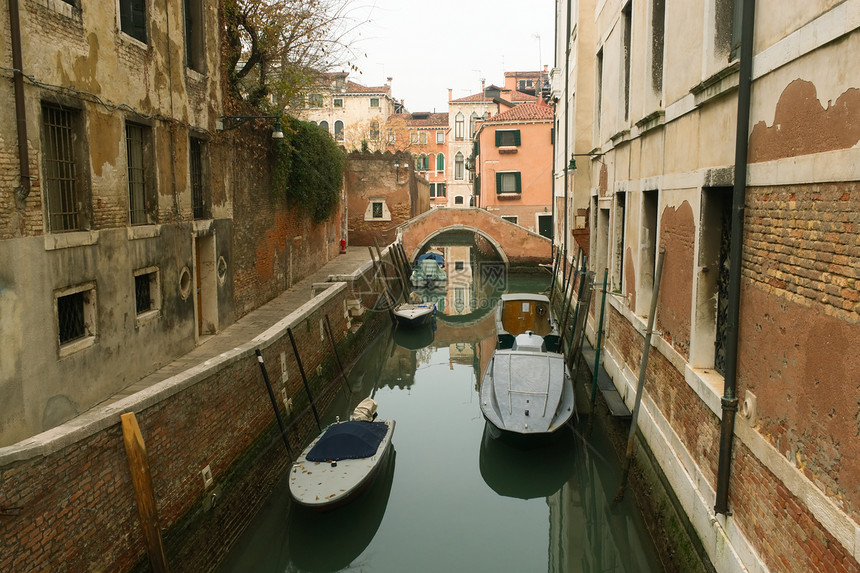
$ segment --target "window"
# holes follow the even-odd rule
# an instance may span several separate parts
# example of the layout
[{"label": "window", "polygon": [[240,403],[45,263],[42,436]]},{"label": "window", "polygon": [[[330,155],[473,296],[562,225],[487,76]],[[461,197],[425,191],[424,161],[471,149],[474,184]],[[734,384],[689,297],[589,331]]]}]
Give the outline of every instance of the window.
[{"label": "window", "polygon": [[497,147],[520,146],[521,144],[521,139],[520,130],[497,130],[495,133],[495,143]]},{"label": "window", "polygon": [[324,101],[322,94],[310,94],[308,97],[308,107],[323,107]]},{"label": "window", "polygon": [[204,70],[204,34],[202,0],[185,0],[186,63],[187,67],[202,73]]},{"label": "window", "polygon": [[658,94],[662,94],[663,82],[664,39],[665,33],[665,0],[652,0],[651,27],[651,75],[653,91]]},{"label": "window", "polygon": [[420,144],[425,145],[427,144],[427,133],[425,132],[420,132],[419,135],[419,140]]},{"label": "window", "polygon": [[463,141],[464,137],[464,117],[462,113],[458,112],[455,118],[455,141]]},{"label": "window", "polygon": [[714,8],[715,12],[715,40],[714,45],[716,55],[724,57],[730,62],[738,58],[741,38],[741,26],[742,0],[715,0]]},{"label": "window", "polygon": [[[626,192],[616,192],[613,226],[613,249],[611,265],[612,270],[611,279],[611,286],[613,291],[622,291],[624,256],[625,231],[626,219]],[[628,289],[632,286],[628,284]]]},{"label": "window", "polygon": [[395,145],[396,143],[396,135],[393,129],[389,129],[388,132],[388,144],[391,145]]},{"label": "window", "polygon": [[343,100],[342,98],[334,98],[333,103],[333,107],[336,108],[342,108],[344,107]]},{"label": "window", "polygon": [[418,144],[419,139],[418,137],[418,133],[414,131],[410,133],[410,140],[412,144]]},{"label": "window", "polygon": [[79,112],[66,108],[62,109],[45,104],[42,109],[44,134],[43,159],[44,163],[43,190],[46,207],[47,224],[50,231],[70,231],[82,229],[85,223],[81,207],[82,199],[82,182],[80,178],[80,170],[79,159],[83,154],[76,144],[78,137]]},{"label": "window", "polygon": [[378,121],[372,121],[370,124],[369,138],[374,141],[378,140],[380,136],[379,123]]},{"label": "window", "polygon": [[455,157],[454,176],[455,180],[464,180],[465,163],[464,155],[460,152],[458,152]]},{"label": "window", "polygon": [[527,89],[531,89],[534,85],[533,80],[529,79],[527,80],[519,80],[518,85],[518,90],[522,91]]},{"label": "window", "polygon": [[632,0],[622,9],[623,33],[623,47],[622,49],[623,65],[624,113],[624,121],[629,120],[630,100],[631,64],[631,59],[632,11]]},{"label": "window", "polygon": [[126,125],[127,160],[128,166],[129,224],[138,225],[154,223],[156,219],[156,206],[155,179],[152,175],[154,160],[152,150],[152,139],[151,128],[129,122]]},{"label": "window", "polygon": [[430,198],[442,198],[446,197],[446,183],[430,183]]},{"label": "window", "polygon": [[521,193],[521,174],[518,172],[500,172],[496,174],[496,186],[497,194],[517,194]]},{"label": "window", "polygon": [[516,216],[510,216],[504,215],[500,217],[504,220],[514,224],[518,224],[518,217]]},{"label": "window", "polygon": [[191,138],[189,142],[189,158],[192,210],[194,219],[201,219],[210,217],[209,203],[204,182],[204,148],[205,144],[202,140],[195,138]]},{"label": "window", "polygon": [[320,127],[328,133],[330,133],[329,129],[329,125],[327,121],[323,120],[324,121],[320,121],[319,126]]},{"label": "window", "polygon": [[334,124],[334,135],[336,141],[343,141],[344,137],[344,125],[342,121],[338,120]]},{"label": "window", "polygon": [[64,346],[69,350],[76,350],[80,348],[77,344],[70,348],[71,343],[79,343],[88,339],[91,344],[96,334],[96,302],[95,283],[91,282],[55,292],[55,299],[58,330],[58,339],[62,356]]},{"label": "window", "polygon": [[443,153],[439,153],[436,157],[436,171],[444,171],[445,169],[445,158]]},{"label": "window", "polygon": [[464,197],[459,195],[454,197],[454,204],[457,205],[463,205],[464,203]]},{"label": "window", "polygon": [[444,144],[445,140],[444,131],[439,130],[437,131],[436,132],[436,143],[439,144]]},{"label": "window", "polygon": [[158,269],[153,267],[135,271],[134,275],[135,301],[135,313],[139,316],[159,309],[161,302],[159,276]]},{"label": "window", "polygon": [[422,154],[417,157],[416,166],[416,171],[429,171],[429,159],[426,154]]},{"label": "window", "polygon": [[477,129],[477,124],[479,117],[477,113],[473,112],[470,117],[470,139],[474,139],[475,134]]},{"label": "window", "polygon": [[380,106],[380,102],[379,98],[370,98],[370,107],[374,108],[378,108]]},{"label": "window", "polygon": [[602,108],[602,96],[603,80],[602,76],[603,72],[603,53],[602,48],[597,52],[596,63],[596,77],[595,81],[596,91],[596,95],[595,99],[596,103],[595,118],[594,124],[595,134],[599,140],[600,134]]},{"label": "window", "polygon": [[459,271],[461,271],[465,269],[465,265],[464,261],[455,261],[454,268],[454,270]]},{"label": "window", "polygon": [[391,221],[391,214],[386,204],[384,197],[370,197],[365,213],[364,221]]},{"label": "window", "polygon": [[122,32],[142,42],[146,43],[146,4],[145,0],[120,0],[120,19]]}]

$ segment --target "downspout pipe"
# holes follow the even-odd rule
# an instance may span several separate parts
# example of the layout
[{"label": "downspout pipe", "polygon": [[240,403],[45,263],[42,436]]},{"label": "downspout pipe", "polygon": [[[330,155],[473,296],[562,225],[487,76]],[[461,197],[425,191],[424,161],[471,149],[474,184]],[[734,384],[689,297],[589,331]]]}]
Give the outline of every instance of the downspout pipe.
[{"label": "downspout pipe", "polygon": [[571,22],[572,0],[566,0],[566,9],[565,59],[564,72],[565,76],[564,85],[564,106],[565,114],[564,139],[565,161],[563,164],[564,176],[564,210],[563,217],[564,221],[563,230],[563,276],[567,269],[569,222],[569,178],[568,167],[566,159],[569,148],[569,127],[570,123],[569,114],[570,108],[569,104],[570,100],[569,87],[570,65]]},{"label": "downspout pipe", "polygon": [[13,72],[13,81],[15,101],[19,159],[20,185],[16,193],[16,199],[22,203],[29,195],[31,188],[31,175],[29,169],[28,141],[24,89],[20,21],[20,17],[18,0],[8,0],[10,19],[10,29]]},{"label": "downspout pipe", "polygon": [[716,499],[714,510],[716,514],[730,515],[728,508],[728,496],[735,417],[738,409],[737,386],[737,374],[740,292],[742,267],[743,233],[747,171],[747,163],[751,93],[755,0],[744,0],[742,4],[742,21],[738,94],[738,103],[733,195],[731,213],[730,271],[727,316],[726,349],[726,364],[724,393],[721,399],[722,415],[716,490]]}]

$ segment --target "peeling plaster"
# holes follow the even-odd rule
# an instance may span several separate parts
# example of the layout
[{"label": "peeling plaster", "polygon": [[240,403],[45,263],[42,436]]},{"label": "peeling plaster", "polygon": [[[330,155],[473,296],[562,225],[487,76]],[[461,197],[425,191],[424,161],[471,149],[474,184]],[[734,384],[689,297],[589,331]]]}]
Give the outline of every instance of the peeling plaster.
[{"label": "peeling plaster", "polygon": [[759,122],[752,129],[749,142],[749,161],[753,163],[850,148],[860,142],[860,89],[851,88],[842,93],[835,102],[828,100],[826,108],[820,103],[814,83],[797,78],[789,84],[782,93],[776,106],[773,123],[769,128],[764,120]]}]

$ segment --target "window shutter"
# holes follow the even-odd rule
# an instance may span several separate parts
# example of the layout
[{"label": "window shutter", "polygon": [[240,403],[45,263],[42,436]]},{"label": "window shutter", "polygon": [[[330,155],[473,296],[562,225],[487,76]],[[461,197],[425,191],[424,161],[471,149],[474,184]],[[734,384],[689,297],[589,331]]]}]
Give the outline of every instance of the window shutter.
[{"label": "window shutter", "polygon": [[521,145],[521,141],[520,130],[514,130],[514,144],[515,146],[519,146]]},{"label": "window shutter", "polygon": [[495,130],[495,146],[498,147],[501,145],[501,132],[497,130],[496,132]]},{"label": "window shutter", "polygon": [[133,31],[131,35],[142,42],[146,42],[146,4],[144,0],[139,0],[134,2],[131,9],[132,13]]},{"label": "window shutter", "polygon": [[555,143],[555,129],[556,128],[552,127],[550,133],[550,143],[553,144]]},{"label": "window shutter", "polygon": [[515,189],[516,193],[521,193],[521,173],[517,172],[513,175],[515,175]]},{"label": "window shutter", "polygon": [[502,191],[502,174],[500,173],[496,173],[496,191],[499,195]]}]

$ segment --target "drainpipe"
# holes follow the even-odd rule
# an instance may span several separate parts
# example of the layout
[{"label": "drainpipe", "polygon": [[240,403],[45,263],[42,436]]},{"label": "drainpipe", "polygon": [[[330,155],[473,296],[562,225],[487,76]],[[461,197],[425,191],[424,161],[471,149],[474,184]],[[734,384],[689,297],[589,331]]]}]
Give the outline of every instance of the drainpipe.
[{"label": "drainpipe", "polygon": [[[570,64],[571,8],[572,0],[567,0],[566,34],[565,37],[566,44],[564,74],[565,72],[564,106],[565,114],[564,139],[565,161],[563,164],[564,174],[564,209],[563,216],[564,220],[563,231],[563,248],[562,253],[564,266],[562,277],[567,269],[569,223],[569,209],[568,205],[569,187],[569,179],[568,168],[566,160],[567,152],[569,149],[569,103],[570,99],[569,94],[569,68]],[[553,204],[556,200],[553,196]]]},{"label": "drainpipe", "polygon": [[738,95],[738,104],[734,177],[730,255],[730,269],[727,317],[725,390],[721,400],[722,408],[721,433],[716,490],[715,514],[728,515],[728,493],[735,417],[738,407],[738,399],[736,393],[741,270],[747,166],[749,122],[751,93],[755,0],[745,0],[743,4]]},{"label": "drainpipe", "polygon": [[29,195],[31,186],[29,166],[28,143],[24,94],[22,54],[20,28],[20,20],[18,0],[9,0],[10,25],[13,72],[13,80],[15,101],[19,159],[19,167],[21,183],[16,193],[16,199],[22,203]]}]

